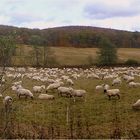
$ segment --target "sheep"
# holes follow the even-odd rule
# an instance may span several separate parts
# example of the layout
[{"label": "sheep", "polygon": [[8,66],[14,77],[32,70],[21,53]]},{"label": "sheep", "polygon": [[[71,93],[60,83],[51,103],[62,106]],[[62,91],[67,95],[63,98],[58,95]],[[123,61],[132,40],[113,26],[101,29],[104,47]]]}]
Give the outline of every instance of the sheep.
[{"label": "sheep", "polygon": [[6,111],[11,108],[13,99],[11,98],[13,97],[7,96],[3,99],[3,103],[5,107]]},{"label": "sheep", "polygon": [[134,77],[133,76],[125,75],[124,73],[123,77],[124,81],[125,79],[127,83],[134,81]]},{"label": "sheep", "polygon": [[0,94],[0,98],[3,97],[1,93]]},{"label": "sheep", "polygon": [[130,75],[126,81],[128,83],[132,81],[134,81],[134,77],[131,76]]},{"label": "sheep", "polygon": [[41,93],[44,88],[45,90],[45,85],[40,85],[42,86],[34,86],[33,88],[33,92],[36,93]]},{"label": "sheep", "polygon": [[22,88],[18,88],[16,91],[19,98],[22,96],[25,96],[25,98],[30,97],[32,100],[34,96],[33,95],[30,90]]},{"label": "sheep", "polygon": [[132,106],[133,109],[140,110],[140,99],[138,99]]},{"label": "sheep", "polygon": [[22,83],[22,81],[16,81],[18,82],[14,82],[13,85],[21,85]]},{"label": "sheep", "polygon": [[96,91],[100,91],[104,89],[104,84],[100,85],[97,85],[95,88]]},{"label": "sheep", "polygon": [[59,82],[51,84],[47,87],[46,92],[47,94],[48,90],[56,89],[60,87],[60,86],[64,84],[63,82]]},{"label": "sheep", "polygon": [[73,88],[69,87],[59,87],[58,90],[58,94],[62,96],[71,97],[72,95]]},{"label": "sheep", "polygon": [[41,94],[37,97],[40,99],[51,100],[55,99],[54,95],[45,94]]},{"label": "sheep", "polygon": [[107,90],[111,88],[110,87],[108,84],[104,84],[103,88],[105,89],[103,90]]},{"label": "sheep", "polygon": [[67,81],[66,82],[70,85],[74,85],[74,83],[71,79],[67,79]]},{"label": "sheep", "polygon": [[133,82],[129,82],[128,86],[131,87],[136,87],[140,86],[140,83],[136,82],[138,83],[136,83],[132,81]]},{"label": "sheep", "polygon": [[14,85],[10,88],[14,91],[15,91],[20,88],[20,89],[23,88],[21,85]]},{"label": "sheep", "polygon": [[104,93],[107,93],[105,94],[109,97],[109,101],[110,100],[112,96],[117,96],[119,100],[120,98],[120,90],[118,89],[114,89],[106,90],[105,88]]},{"label": "sheep", "polygon": [[80,97],[84,97],[86,93],[86,91],[84,90],[80,90],[82,89],[77,90],[73,89],[75,90],[72,90],[72,96]]},{"label": "sheep", "polygon": [[112,85],[112,86],[116,85],[120,85],[121,83],[121,79],[117,77],[117,78],[113,80]]}]

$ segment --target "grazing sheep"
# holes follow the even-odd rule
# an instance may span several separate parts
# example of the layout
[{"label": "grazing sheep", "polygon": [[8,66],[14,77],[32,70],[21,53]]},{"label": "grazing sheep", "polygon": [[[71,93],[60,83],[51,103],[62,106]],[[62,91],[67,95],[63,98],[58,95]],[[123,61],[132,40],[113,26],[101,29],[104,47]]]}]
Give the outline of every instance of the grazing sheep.
[{"label": "grazing sheep", "polygon": [[44,88],[45,90],[45,85],[40,85],[42,86],[34,86],[33,88],[33,92],[36,93],[41,93]]},{"label": "grazing sheep", "polygon": [[33,95],[30,90],[22,88],[18,88],[16,91],[19,98],[22,96],[26,97],[24,98],[30,97],[32,100],[34,96]]},{"label": "grazing sheep", "polygon": [[124,74],[123,77],[124,81],[125,79],[127,83],[134,81],[134,77],[132,76],[131,76]]},{"label": "grazing sheep", "polygon": [[100,85],[97,85],[95,88],[95,90],[100,91],[104,89],[104,84]]},{"label": "grazing sheep", "polygon": [[127,83],[128,83],[132,81],[134,81],[134,77],[130,76],[129,76],[127,80],[126,79]]},{"label": "grazing sheep", "polygon": [[66,82],[70,85],[74,85],[74,83],[71,79],[67,79],[67,81]]},{"label": "grazing sheep", "polygon": [[47,87],[46,92],[47,94],[48,90],[51,90],[59,88],[62,84],[63,86],[63,82],[59,82],[51,84]]},{"label": "grazing sheep", "polygon": [[13,102],[12,97],[8,96],[7,96],[3,99],[3,103],[5,107],[6,111],[11,108],[12,104],[12,100]]},{"label": "grazing sheep", "polygon": [[103,86],[104,90],[106,90],[110,89],[110,86],[107,84],[104,84],[104,88]]},{"label": "grazing sheep", "polygon": [[112,86],[116,85],[120,85],[121,83],[121,79],[117,77],[117,78],[113,80],[112,85]]},{"label": "grazing sheep", "polygon": [[55,99],[54,95],[45,94],[41,94],[37,97],[40,99],[51,100]]},{"label": "grazing sheep", "polygon": [[22,83],[22,81],[16,81],[18,82],[14,82],[13,85],[21,85]]},{"label": "grazing sheep", "polygon": [[128,86],[131,87],[139,87],[140,85],[140,83],[136,83],[132,81],[133,82],[129,82]]},{"label": "grazing sheep", "polygon": [[84,97],[86,93],[86,91],[84,90],[78,89],[80,90],[72,90],[72,96],[79,97]]},{"label": "grazing sheep", "polygon": [[14,91],[15,91],[20,88],[20,89],[23,88],[21,85],[14,85],[10,88]]},{"label": "grazing sheep", "polygon": [[72,95],[73,88],[69,87],[59,87],[58,90],[58,94],[62,96],[71,97]]},{"label": "grazing sheep", "polygon": [[119,100],[120,98],[120,90],[118,89],[114,89],[106,90],[105,88],[104,93],[107,93],[105,94],[109,97],[109,101],[110,100],[112,96],[117,96]]},{"label": "grazing sheep", "polygon": [[140,100],[139,98],[136,102],[136,103],[133,104],[132,107],[134,109],[140,110]]}]

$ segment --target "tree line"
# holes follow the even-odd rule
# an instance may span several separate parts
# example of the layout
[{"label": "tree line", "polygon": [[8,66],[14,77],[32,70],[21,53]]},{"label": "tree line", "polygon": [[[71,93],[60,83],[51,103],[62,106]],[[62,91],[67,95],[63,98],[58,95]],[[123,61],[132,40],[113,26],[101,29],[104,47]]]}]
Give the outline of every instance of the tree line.
[{"label": "tree line", "polygon": [[37,29],[20,28],[8,26],[2,26],[1,24],[0,29],[0,37],[3,36],[7,36],[11,35],[12,37],[14,34],[16,43],[19,44],[33,45],[33,43],[31,41],[32,36],[34,36],[35,35],[40,37],[39,44],[43,46],[53,46],[57,47],[61,46],[66,47],[99,47],[100,42],[101,38],[105,37],[110,39],[109,40],[118,48],[123,48],[121,47],[128,48],[139,48],[140,46],[140,33],[136,31],[135,32],[131,32],[118,30],[101,28],[84,26],[74,26],[60,27],[44,29],[43,30]]}]

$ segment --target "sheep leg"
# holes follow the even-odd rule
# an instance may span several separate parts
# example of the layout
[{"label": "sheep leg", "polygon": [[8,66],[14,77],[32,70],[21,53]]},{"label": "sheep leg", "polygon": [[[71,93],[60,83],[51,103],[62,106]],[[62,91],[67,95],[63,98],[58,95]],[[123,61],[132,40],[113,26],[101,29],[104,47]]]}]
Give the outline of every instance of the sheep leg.
[{"label": "sheep leg", "polygon": [[20,100],[20,93],[18,96]]},{"label": "sheep leg", "polygon": [[120,99],[120,95],[118,93],[117,95],[118,99]]},{"label": "sheep leg", "polygon": [[25,99],[27,99],[27,95],[25,95]]},{"label": "sheep leg", "polygon": [[111,98],[112,97],[108,95],[110,101]]}]

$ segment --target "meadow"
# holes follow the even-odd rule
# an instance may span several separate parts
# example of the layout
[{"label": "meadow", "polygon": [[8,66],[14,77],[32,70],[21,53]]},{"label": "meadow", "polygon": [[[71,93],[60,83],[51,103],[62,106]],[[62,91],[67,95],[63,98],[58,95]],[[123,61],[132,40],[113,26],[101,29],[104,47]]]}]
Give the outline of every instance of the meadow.
[{"label": "meadow", "polygon": [[[97,138],[101,139],[118,138],[124,139],[128,138],[131,139],[140,138],[140,125],[139,118],[140,112],[132,109],[132,104],[139,98],[140,92],[140,88],[129,88],[125,81],[119,86],[115,86],[112,88],[119,88],[121,92],[121,99],[119,100],[115,97],[110,100],[108,98],[103,92],[97,92],[94,87],[99,84],[106,83],[111,85],[112,79],[103,79],[105,80],[97,79],[91,79],[83,77],[79,77],[77,80],[73,80],[74,84],[73,88],[80,89],[85,89],[87,92],[85,96],[86,100],[77,97],[75,103],[72,98],[60,97],[58,94],[57,90],[48,92],[55,96],[55,100],[39,100],[38,97],[39,94],[34,94],[35,98],[33,100],[31,99],[18,98],[14,91],[11,90],[12,82],[8,77],[7,79],[8,83],[7,84],[9,88],[3,94],[12,96],[14,101],[13,103],[12,110],[6,115],[3,104],[0,98],[0,117],[1,115],[0,124],[0,138],[26,138],[30,139],[34,138],[39,139],[47,138],[52,139],[60,138],[58,139],[74,139],[78,138],[80,139],[85,138],[83,139]],[[39,85],[44,84],[43,82],[29,79],[25,76],[22,80],[22,85],[26,88],[32,90],[33,85]],[[140,77],[136,77],[136,81],[140,82]],[[15,81],[21,80],[19,77]],[[46,82],[46,86],[48,85]],[[42,92],[45,93],[45,91]]]},{"label": "meadow", "polygon": [[[52,57],[56,60],[57,64],[57,65],[61,66],[65,66],[65,65],[69,66],[82,65],[88,65],[95,64],[97,61],[97,53],[95,53],[99,50],[96,48],[83,48],[65,47],[61,47],[57,46],[59,47],[49,47],[49,51],[51,51],[51,53]],[[17,47],[15,56],[12,59],[13,64],[18,66],[25,65],[34,65],[35,60],[32,56],[32,46],[22,45],[18,45]],[[128,59],[132,59],[137,61],[140,62],[140,49],[136,48],[119,48],[117,54],[118,52],[118,63],[123,63],[127,61]],[[42,52],[43,55],[43,50],[44,49],[40,48]]]}]

